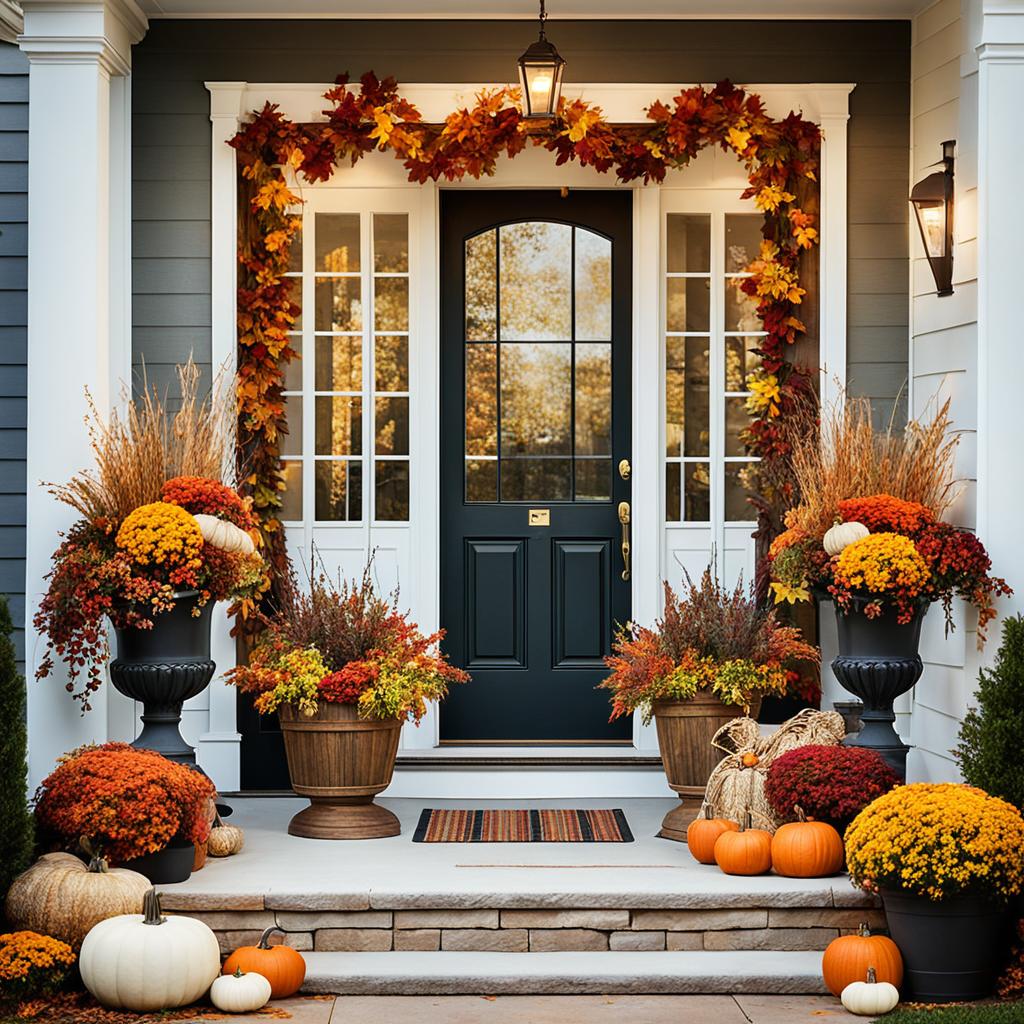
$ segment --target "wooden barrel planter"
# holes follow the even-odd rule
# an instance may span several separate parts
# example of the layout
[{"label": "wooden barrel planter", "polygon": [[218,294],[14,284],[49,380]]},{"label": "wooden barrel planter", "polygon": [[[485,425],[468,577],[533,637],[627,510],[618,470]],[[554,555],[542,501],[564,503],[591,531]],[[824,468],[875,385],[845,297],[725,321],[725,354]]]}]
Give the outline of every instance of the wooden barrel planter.
[{"label": "wooden barrel planter", "polygon": [[289,834],[315,839],[366,839],[393,836],[400,834],[399,820],[393,813],[374,803],[374,797],[389,786],[392,778],[402,724],[401,719],[377,720],[360,719],[355,705],[321,702],[316,715],[306,716],[290,705],[282,705],[279,714],[292,786],[296,793],[309,799],[311,805],[293,817],[288,828]]},{"label": "wooden barrel planter", "polygon": [[[708,778],[723,756],[723,752],[713,747],[711,741],[718,729],[731,720],[745,714],[745,708],[726,704],[708,692],[702,691],[689,700],[654,703],[653,707],[662,759],[669,787],[679,795],[681,803],[665,816],[659,836],[685,843],[687,827],[700,811]],[[760,696],[754,698],[749,709],[750,716],[756,719],[760,708]]]}]

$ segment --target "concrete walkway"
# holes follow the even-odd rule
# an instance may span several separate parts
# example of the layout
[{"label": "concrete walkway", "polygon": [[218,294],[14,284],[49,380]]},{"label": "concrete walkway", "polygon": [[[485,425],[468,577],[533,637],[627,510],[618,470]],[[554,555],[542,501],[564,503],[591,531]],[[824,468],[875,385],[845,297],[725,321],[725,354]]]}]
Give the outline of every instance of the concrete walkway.
[{"label": "concrete walkway", "polygon": [[[270,1008],[288,1012],[295,1024],[352,1024],[363,1020],[377,1024],[622,1024],[623,1020],[651,1024],[813,1024],[849,1024],[870,1019],[847,1014],[836,999],[829,996],[634,996],[512,996],[490,997],[460,996],[363,996],[299,998],[272,1003]],[[268,1015],[241,1015],[230,1018],[238,1024],[266,1024]]]}]

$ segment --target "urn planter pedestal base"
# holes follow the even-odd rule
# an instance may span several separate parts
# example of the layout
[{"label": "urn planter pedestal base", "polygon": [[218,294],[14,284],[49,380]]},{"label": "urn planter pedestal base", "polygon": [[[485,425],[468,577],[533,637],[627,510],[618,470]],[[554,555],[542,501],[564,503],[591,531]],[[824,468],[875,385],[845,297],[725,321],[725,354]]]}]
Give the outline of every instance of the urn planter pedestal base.
[{"label": "urn planter pedestal base", "polygon": [[379,720],[361,720],[354,705],[321,702],[315,715],[306,716],[291,705],[284,705],[278,710],[293,789],[298,795],[308,797],[311,805],[291,818],[288,834],[313,839],[371,839],[400,835],[400,822],[394,814],[373,802],[375,796],[390,785],[402,726],[401,719]]},{"label": "urn planter pedestal base", "polygon": [[[699,814],[709,776],[725,754],[712,746],[711,741],[717,730],[731,720],[744,714],[743,707],[725,704],[709,693],[700,692],[689,700],[655,703],[654,712],[661,755],[669,787],[679,795],[681,803],[666,815],[658,835],[674,841],[685,842],[687,827]],[[755,698],[749,710],[750,716],[756,719],[760,706],[760,698]]]}]

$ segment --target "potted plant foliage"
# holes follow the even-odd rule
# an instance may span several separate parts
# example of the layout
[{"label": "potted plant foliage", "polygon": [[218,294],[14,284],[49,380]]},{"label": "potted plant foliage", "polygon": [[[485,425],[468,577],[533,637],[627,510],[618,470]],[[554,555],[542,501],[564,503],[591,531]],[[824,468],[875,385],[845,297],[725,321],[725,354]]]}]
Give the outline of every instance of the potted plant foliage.
[{"label": "potted plant foliage", "polygon": [[[762,604],[738,582],[731,591],[721,585],[709,566],[696,584],[687,574],[684,593],[680,598],[666,582],[664,616],[650,629],[630,622],[618,630],[607,664],[612,674],[599,685],[611,691],[612,719],[639,711],[646,725],[654,717],[669,786],[684,800],[703,797],[705,785],[721,754],[710,743],[720,726],[744,713],[756,718],[761,695],[786,693],[795,662],[817,663],[820,651],[804,641],[798,628],[780,624],[773,609]],[[684,841],[688,820],[685,805],[671,811],[663,823],[661,835]]]},{"label": "potted plant foliage", "polygon": [[188,766],[171,761],[152,751],[139,749],[122,743],[110,743],[100,746],[85,746],[65,755],[41,785],[36,798],[35,813],[42,832],[56,837],[65,849],[87,853],[93,863],[103,861],[139,872],[156,884],[184,881],[191,873],[196,845],[207,841],[210,827],[209,809],[216,793],[208,777]]},{"label": "potted plant foliage", "polygon": [[926,426],[911,422],[903,433],[873,431],[869,406],[854,401],[825,424],[823,439],[796,445],[792,459],[802,501],[786,513],[786,530],[774,540],[769,550],[770,588],[777,603],[809,600],[812,594],[835,603],[839,656],[831,664],[841,684],[864,702],[861,731],[847,742],[878,750],[903,778],[907,749],[894,730],[893,701],[917,682],[924,668],[918,652],[923,617],[931,603],[942,602],[948,629],[952,627],[952,599],[959,597],[977,609],[979,646],[984,643],[987,624],[995,617],[994,599],[1012,593],[1005,581],[990,574],[991,562],[981,541],[972,533],[940,520],[949,500],[954,441],[949,439],[947,406]]},{"label": "potted plant foliage", "polygon": [[402,726],[407,719],[419,723],[429,702],[443,699],[450,683],[467,681],[468,675],[449,664],[438,648],[443,632],[426,636],[397,608],[397,593],[386,599],[376,594],[368,567],[360,581],[335,584],[321,573],[302,590],[293,579],[285,589],[280,612],[269,621],[247,663],[229,672],[229,681],[254,697],[254,706],[261,715],[278,712],[293,789],[311,802],[289,822],[289,834],[313,838],[338,839],[375,838],[400,834],[400,825],[394,814],[374,803],[374,797],[390,784]]},{"label": "potted plant foliage", "polygon": [[898,787],[875,800],[855,818],[846,833],[847,866],[853,883],[882,897],[890,933],[905,959],[903,998],[926,1002],[945,1002],[983,998],[992,992],[1008,938],[1008,903],[1024,887],[1024,819],[1014,806],[968,785],[920,783]]},{"label": "potted plant foliage", "polygon": [[83,472],[52,492],[80,514],[55,553],[47,589],[33,623],[47,641],[47,653],[38,670],[40,679],[53,672],[55,657],[66,664],[68,688],[86,711],[103,678],[108,658],[106,620],[116,632],[117,657],[110,665],[111,681],[120,692],[143,703],[143,730],[134,744],[194,765],[194,753],[178,730],[182,703],[204,690],[216,667],[210,656],[210,615],[216,601],[232,600],[234,610],[248,615],[267,584],[265,564],[257,549],[257,522],[247,501],[221,476],[233,450],[232,404],[217,388],[205,401],[198,398],[199,371],[192,363],[180,370],[182,406],[172,418],[154,392],[146,390],[129,405],[126,416],[103,421],[93,407],[88,424],[96,457],[96,470]]}]

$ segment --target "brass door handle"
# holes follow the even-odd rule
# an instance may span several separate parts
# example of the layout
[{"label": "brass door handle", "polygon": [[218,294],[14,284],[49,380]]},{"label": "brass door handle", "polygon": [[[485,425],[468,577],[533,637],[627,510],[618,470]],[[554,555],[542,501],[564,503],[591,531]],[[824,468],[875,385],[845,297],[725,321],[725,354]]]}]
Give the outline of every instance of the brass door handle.
[{"label": "brass door handle", "polygon": [[618,518],[622,528],[621,549],[624,567],[620,577],[625,581],[630,580],[630,504],[624,500],[618,504]]}]

